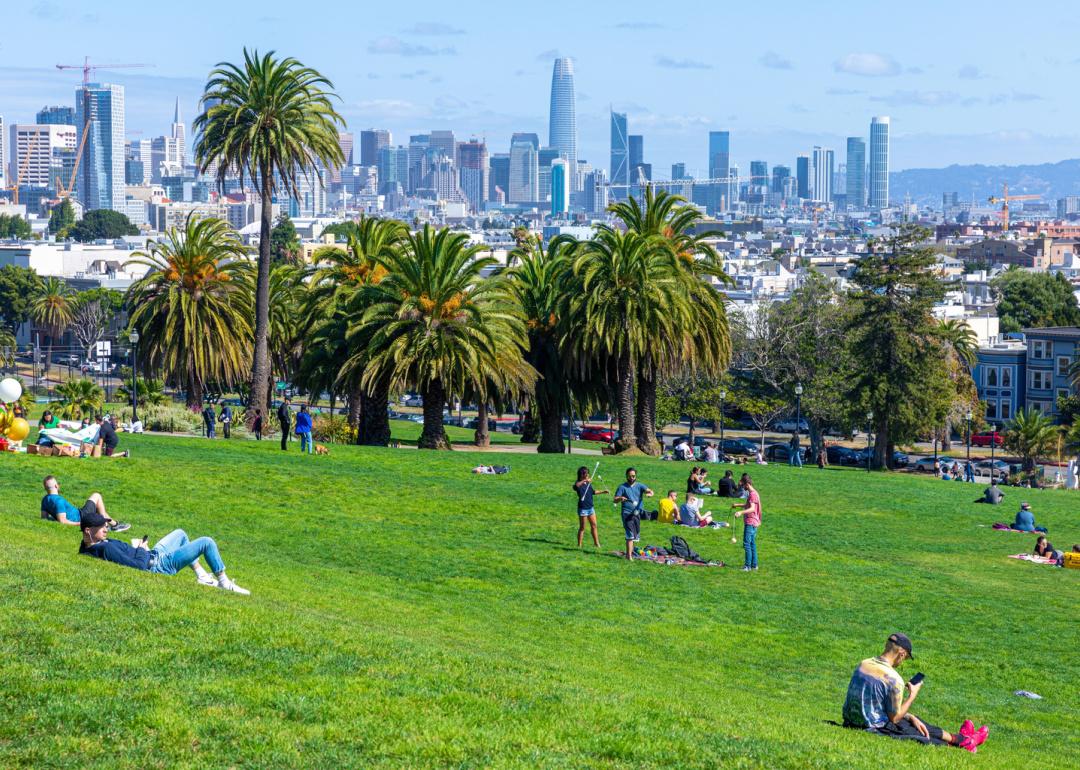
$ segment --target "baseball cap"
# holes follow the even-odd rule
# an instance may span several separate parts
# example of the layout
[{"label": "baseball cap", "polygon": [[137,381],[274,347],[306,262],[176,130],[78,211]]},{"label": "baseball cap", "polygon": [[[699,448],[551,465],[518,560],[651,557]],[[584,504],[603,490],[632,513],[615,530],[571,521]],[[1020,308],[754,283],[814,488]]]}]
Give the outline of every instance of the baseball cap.
[{"label": "baseball cap", "polygon": [[97,511],[93,511],[93,512],[82,515],[80,522],[81,529],[85,530],[91,528],[95,528],[107,525],[107,519]]},{"label": "baseball cap", "polygon": [[893,633],[887,640],[891,642],[905,650],[910,658],[914,661],[914,656],[912,648],[912,644],[908,636],[902,633]]}]

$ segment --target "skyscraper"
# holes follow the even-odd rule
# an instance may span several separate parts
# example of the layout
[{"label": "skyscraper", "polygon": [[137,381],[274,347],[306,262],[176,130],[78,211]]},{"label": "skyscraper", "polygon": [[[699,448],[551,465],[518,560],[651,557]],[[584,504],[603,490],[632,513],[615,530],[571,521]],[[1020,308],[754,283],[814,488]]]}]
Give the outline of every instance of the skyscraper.
[{"label": "skyscraper", "polygon": [[554,217],[564,217],[569,211],[570,185],[570,173],[567,160],[563,158],[556,158],[551,165],[551,212]]},{"label": "skyscraper", "polygon": [[803,199],[810,199],[812,181],[810,175],[810,160],[809,156],[799,155],[796,160],[797,197]]},{"label": "skyscraper", "polygon": [[827,203],[832,201],[832,188],[834,160],[834,152],[830,149],[814,146],[812,155],[813,163],[813,180],[812,199],[816,202]]},{"label": "skyscraper", "polygon": [[889,202],[888,176],[889,172],[889,142],[890,118],[886,116],[877,116],[872,118],[870,130],[869,189],[869,205],[872,210],[879,210],[888,206]]},{"label": "skyscraper", "polygon": [[751,185],[757,191],[763,191],[767,188],[769,183],[767,161],[751,161],[750,167]]},{"label": "skyscraper", "polygon": [[589,214],[598,215],[603,214],[609,204],[609,188],[607,184],[607,176],[602,169],[596,169],[586,175],[584,182],[584,208]]},{"label": "skyscraper", "polygon": [[866,162],[866,141],[859,137],[848,137],[847,141],[846,156],[846,195],[848,207],[856,210],[862,208],[866,200],[865,172]]},{"label": "skyscraper", "polygon": [[499,202],[500,193],[504,204],[509,194],[510,180],[510,155],[506,153],[496,153],[490,156],[490,166],[488,200]]},{"label": "skyscraper", "polygon": [[36,123],[40,125],[75,125],[75,113],[74,108],[67,106],[46,106],[36,114]]},{"label": "skyscraper", "polygon": [[182,120],[178,96],[175,103],[174,118],[171,128],[171,136],[175,143],[175,151],[182,171],[186,161],[186,127]]},{"label": "skyscraper", "polygon": [[[730,174],[730,135],[728,131],[710,131],[708,139],[708,176],[713,179],[728,178]],[[731,201],[727,183],[713,183],[708,186],[707,206],[710,211],[717,212],[725,201]]]},{"label": "skyscraper", "polygon": [[360,152],[359,165],[368,166],[377,164],[380,150],[391,146],[392,138],[389,131],[381,129],[370,129],[360,131]]},{"label": "skyscraper", "polygon": [[62,163],[62,151],[73,152],[76,146],[76,131],[74,126],[67,125],[13,124],[9,127],[7,150],[9,177],[12,183],[19,179],[20,188],[28,187],[46,189],[55,181],[57,175],[53,169]]},{"label": "skyscraper", "polygon": [[135,184],[150,184],[153,174],[152,161],[153,155],[151,139],[141,139],[127,141],[126,158],[137,161],[141,167],[141,180]]},{"label": "skyscraper", "polygon": [[560,157],[560,153],[557,149],[549,147],[541,147],[539,151],[538,160],[538,196],[536,200],[541,201],[545,201],[550,200],[552,191],[551,188],[551,170],[553,161]]},{"label": "skyscraper", "polygon": [[458,158],[459,186],[473,211],[480,211],[484,203],[488,198],[488,178],[489,172],[488,151],[485,143],[477,139],[472,139],[468,142],[463,142],[458,145]]},{"label": "skyscraper", "polygon": [[573,62],[568,58],[558,58],[554,61],[551,87],[549,121],[549,146],[558,151],[558,156],[566,159],[568,163],[566,168],[571,189],[575,189],[574,178],[577,167],[577,133]]},{"label": "skyscraper", "polygon": [[627,185],[629,181],[629,155],[627,125],[627,117],[625,113],[616,113],[612,111],[610,122],[611,135],[610,148],[610,178],[616,198],[626,198],[628,193]]},{"label": "skyscraper", "polygon": [[4,120],[2,115],[0,115],[0,186],[7,186],[7,181],[6,177],[7,159],[5,149],[5,139]]},{"label": "skyscraper", "polygon": [[404,190],[409,194],[413,194],[423,183],[429,168],[430,135],[425,134],[411,135],[408,147],[408,157],[409,169],[407,183]]},{"label": "skyscraper", "polygon": [[507,198],[507,203],[536,203],[539,198],[539,137],[534,133],[513,133],[510,149],[509,188]]},{"label": "skyscraper", "polygon": [[106,84],[88,83],[76,89],[76,127],[81,138],[85,126],[89,127],[76,183],[77,197],[86,210],[101,209],[124,210],[126,197],[124,157],[125,111],[123,86]]},{"label": "skyscraper", "polygon": [[376,161],[378,185],[379,192],[383,194],[397,192],[399,185],[401,193],[407,189],[409,181],[409,148],[387,146],[379,148]]},{"label": "skyscraper", "polygon": [[783,165],[775,165],[772,171],[772,179],[771,192],[775,195],[783,195],[786,181],[791,175],[791,171],[790,167]]},{"label": "skyscraper", "polygon": [[678,180],[687,179],[688,177],[686,170],[686,164],[683,162],[673,163],[671,167],[671,180]]},{"label": "skyscraper", "polygon": [[432,161],[436,159],[440,156],[455,160],[457,145],[454,134],[452,130],[435,130],[430,133],[429,138],[429,145]]}]

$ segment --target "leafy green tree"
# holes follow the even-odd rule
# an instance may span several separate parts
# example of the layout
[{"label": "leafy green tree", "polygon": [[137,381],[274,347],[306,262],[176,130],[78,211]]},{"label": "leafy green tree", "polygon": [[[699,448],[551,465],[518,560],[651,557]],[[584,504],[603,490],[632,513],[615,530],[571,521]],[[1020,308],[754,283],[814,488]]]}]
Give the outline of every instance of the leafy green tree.
[{"label": "leafy green tree", "polygon": [[[169,403],[170,399],[165,392],[164,382],[159,379],[146,379],[138,376],[136,383],[138,402],[139,406],[151,405],[158,406]],[[122,375],[122,380],[125,384],[116,389],[115,394],[117,400],[131,405],[132,398],[130,389],[131,377],[130,369],[127,369],[126,377]]]},{"label": "leafy green tree", "polygon": [[271,256],[273,264],[281,264],[285,263],[294,264],[298,262],[300,257],[301,246],[297,231],[290,217],[285,214],[281,214],[276,221],[271,232]]},{"label": "leafy green tree", "polygon": [[69,228],[68,235],[76,241],[86,243],[101,239],[110,240],[139,234],[138,228],[133,225],[125,214],[109,209],[98,209],[85,212],[82,219]]},{"label": "leafy green tree", "polygon": [[424,422],[419,448],[446,449],[451,447],[443,425],[443,410],[450,394],[461,394],[476,378],[478,372],[494,371],[504,359],[520,358],[526,341],[525,327],[517,307],[511,301],[504,276],[482,277],[496,263],[492,258],[478,256],[483,247],[469,244],[467,234],[425,226],[421,231],[408,236],[401,247],[378,256],[377,261],[388,272],[384,280],[363,290],[369,295],[361,324],[350,327],[349,334],[371,335],[364,361],[363,383],[366,388],[387,378],[392,389],[414,388],[423,395]]},{"label": "leafy green tree", "polygon": [[1080,396],[1073,394],[1065,396],[1061,396],[1057,398],[1056,402],[1058,418],[1062,424],[1069,425],[1075,424],[1080,416]]},{"label": "leafy green tree", "polygon": [[1036,410],[1026,409],[1018,412],[1005,426],[1004,441],[1006,447],[1021,457],[1024,473],[1030,476],[1034,475],[1038,459],[1052,455],[1058,444],[1060,430],[1049,416]]},{"label": "leafy green tree", "polygon": [[193,122],[196,134],[195,161],[202,173],[216,165],[218,185],[223,189],[227,179],[238,175],[241,184],[250,179],[260,195],[261,221],[254,315],[255,320],[251,383],[251,413],[260,408],[266,416],[270,375],[269,338],[272,201],[278,189],[297,197],[300,177],[318,178],[318,167],[340,167],[344,161],[337,131],[345,122],[333,107],[332,83],[315,70],[304,66],[294,58],[277,59],[273,52],[263,55],[244,49],[242,65],[222,62],[211,72],[202,97],[203,112]]},{"label": "leafy green tree", "polygon": [[912,440],[925,430],[940,426],[955,396],[947,379],[944,352],[936,332],[936,321],[930,313],[934,303],[943,296],[943,286],[931,269],[935,259],[933,249],[925,246],[930,232],[909,223],[896,227],[893,235],[881,243],[873,242],[869,252],[858,264],[854,274],[853,313],[847,324],[848,349],[854,368],[846,395],[852,405],[873,411],[875,442],[872,464],[878,468],[891,464],[895,443]]},{"label": "leafy green tree", "polygon": [[1080,308],[1074,295],[1072,286],[1062,273],[1037,273],[1011,267],[992,281],[991,285],[999,296],[997,309],[1002,333],[1017,332],[1027,328],[1080,325]]},{"label": "leafy green tree", "polygon": [[690,420],[690,437],[692,442],[695,429],[695,423],[699,420],[720,420],[719,410],[721,386],[719,380],[691,371],[680,371],[661,379],[656,400],[656,424],[659,429],[666,425],[679,422],[685,414]]},{"label": "leafy green tree", "polygon": [[67,235],[76,222],[74,207],[68,197],[64,197],[60,204],[53,207],[50,213],[49,224],[49,232],[58,237],[63,238]]},{"label": "leafy green tree", "polygon": [[945,364],[947,377],[955,393],[955,397],[946,413],[944,426],[940,432],[941,447],[943,451],[949,451],[953,426],[963,425],[967,411],[976,409],[978,402],[977,389],[971,376],[977,354],[977,336],[967,323],[958,319],[947,319],[939,322],[936,331],[946,356]]},{"label": "leafy green tree", "polygon": [[75,291],[61,278],[49,277],[44,279],[31,303],[30,312],[32,318],[46,333],[48,340],[48,347],[44,366],[47,372],[51,363],[52,346],[61,339],[74,319],[77,307]]},{"label": "leafy green tree", "polygon": [[33,269],[14,265],[5,265],[0,268],[0,322],[13,333],[17,332],[19,327],[30,319],[33,300],[41,290],[42,281]]},{"label": "leafy green tree", "polygon": [[33,234],[32,229],[28,221],[24,218],[16,214],[0,214],[0,239],[19,239],[23,240],[31,238]]},{"label": "leafy green tree", "polygon": [[58,385],[55,389],[56,400],[50,404],[49,408],[61,418],[69,420],[76,420],[92,416],[104,408],[104,390],[90,379],[73,379]]},{"label": "leafy green tree", "polygon": [[139,355],[151,370],[163,372],[168,381],[187,390],[187,406],[201,406],[205,386],[209,383],[237,384],[250,362],[251,330],[251,272],[244,245],[228,224],[219,219],[190,217],[182,231],[172,227],[162,240],[152,243],[148,252],[137,253],[127,264],[147,267],[148,273],[129,287],[130,326],[140,331]]},{"label": "leafy green tree", "polygon": [[759,432],[759,444],[762,454],[765,449],[765,432],[770,424],[785,413],[790,407],[790,402],[786,399],[771,393],[759,383],[749,382],[740,382],[733,393],[733,403],[750,417]]}]

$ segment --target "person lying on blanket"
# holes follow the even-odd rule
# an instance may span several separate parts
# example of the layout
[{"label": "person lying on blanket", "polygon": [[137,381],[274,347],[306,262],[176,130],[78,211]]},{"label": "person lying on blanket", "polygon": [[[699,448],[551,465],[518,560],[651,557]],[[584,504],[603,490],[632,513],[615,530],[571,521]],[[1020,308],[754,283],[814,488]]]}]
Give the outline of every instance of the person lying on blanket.
[{"label": "person lying on blanket", "polygon": [[472,469],[472,474],[495,475],[504,474],[509,471],[509,466],[502,466],[480,465]]},{"label": "person lying on blanket", "polygon": [[1047,528],[1036,526],[1030,503],[1023,501],[1012,525],[1013,529],[1026,532],[1047,532]]},{"label": "person lying on blanket", "polygon": [[680,523],[685,526],[698,527],[704,527],[712,524],[712,517],[711,512],[700,513],[702,502],[695,494],[688,493],[686,497],[686,502],[680,507],[679,516]]},{"label": "person lying on blanket", "polygon": [[1034,555],[1058,562],[1062,560],[1064,555],[1063,552],[1056,550],[1048,540],[1046,536],[1042,535],[1037,538],[1033,553]]}]

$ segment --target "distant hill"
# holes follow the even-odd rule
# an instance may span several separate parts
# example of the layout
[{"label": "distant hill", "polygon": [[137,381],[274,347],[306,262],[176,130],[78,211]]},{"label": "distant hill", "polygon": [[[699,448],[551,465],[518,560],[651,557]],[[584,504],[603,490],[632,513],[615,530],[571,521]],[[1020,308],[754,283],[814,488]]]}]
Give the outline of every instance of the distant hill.
[{"label": "distant hill", "polygon": [[1059,198],[1071,195],[1080,195],[1080,159],[1071,159],[1053,163],[1013,166],[955,165],[938,169],[910,169],[890,174],[890,198],[894,203],[902,201],[907,194],[917,203],[932,203],[940,207],[942,192],[957,192],[961,201],[969,201],[973,198],[983,205],[991,195],[1001,195],[1003,183],[1008,183],[1011,194],[1043,194],[1046,203],[1053,204]]}]

